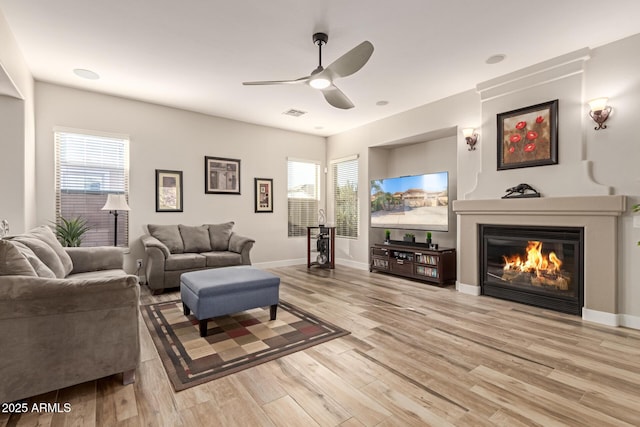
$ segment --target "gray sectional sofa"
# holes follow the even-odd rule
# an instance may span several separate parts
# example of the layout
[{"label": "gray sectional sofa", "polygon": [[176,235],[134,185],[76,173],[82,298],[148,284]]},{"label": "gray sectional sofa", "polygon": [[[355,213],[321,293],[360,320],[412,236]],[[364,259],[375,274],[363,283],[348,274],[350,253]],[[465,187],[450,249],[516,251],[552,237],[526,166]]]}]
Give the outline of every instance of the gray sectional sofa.
[{"label": "gray sectional sofa", "polygon": [[141,240],[146,253],[145,269],[146,283],[155,295],[167,288],[174,288],[180,286],[180,275],[186,272],[214,268],[241,265],[251,265],[250,252],[255,241],[249,238],[238,235],[233,231],[234,221],[221,224],[207,224],[199,226],[175,225],[147,225],[148,234],[142,235]]},{"label": "gray sectional sofa", "polygon": [[124,384],[133,382],[140,355],[138,327],[139,292],[137,277],[123,271],[123,253],[121,248],[110,247],[76,248],[62,248],[50,227],[42,226],[22,235],[0,240],[0,402],[10,402],[122,372]]}]

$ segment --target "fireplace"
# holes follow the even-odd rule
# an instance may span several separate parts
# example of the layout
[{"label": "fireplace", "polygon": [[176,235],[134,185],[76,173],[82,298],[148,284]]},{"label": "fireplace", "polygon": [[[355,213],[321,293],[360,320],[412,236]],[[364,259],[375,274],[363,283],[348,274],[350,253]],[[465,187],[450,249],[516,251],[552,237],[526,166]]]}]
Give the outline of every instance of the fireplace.
[{"label": "fireplace", "polygon": [[[583,241],[581,248],[583,263],[582,268],[576,268],[582,275],[582,319],[608,325],[620,325],[617,313],[618,287],[618,258],[619,217],[626,211],[626,195],[603,195],[598,196],[547,197],[515,199],[494,199],[460,200],[453,201],[452,206],[458,217],[457,229],[458,237],[458,271],[456,287],[458,291],[479,296],[482,292],[482,280],[480,251],[483,246],[479,231],[479,225],[519,227],[524,224],[537,230],[549,227],[558,227],[567,228],[578,227],[582,229]],[[544,297],[544,294],[534,293],[536,297]],[[543,242],[543,250],[547,249],[547,244]]]},{"label": "fireplace", "polygon": [[480,277],[481,294],[578,315],[582,313],[583,299],[584,230],[580,227],[494,225],[480,224],[478,228],[479,235]]}]

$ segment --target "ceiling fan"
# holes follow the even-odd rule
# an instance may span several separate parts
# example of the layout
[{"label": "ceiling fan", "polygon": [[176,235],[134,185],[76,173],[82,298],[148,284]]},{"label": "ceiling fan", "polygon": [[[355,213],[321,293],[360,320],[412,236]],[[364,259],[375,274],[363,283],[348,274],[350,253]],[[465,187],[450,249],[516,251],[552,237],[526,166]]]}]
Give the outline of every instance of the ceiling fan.
[{"label": "ceiling fan", "polygon": [[368,41],[364,41],[336,60],[325,69],[322,65],[322,46],[326,44],[329,36],[325,33],[315,33],[313,36],[313,42],[319,47],[319,64],[317,68],[312,71],[310,75],[293,80],[261,81],[243,82],[243,85],[262,85],[295,84],[305,83],[312,87],[321,91],[328,103],[337,108],[346,109],[354,108],[354,105],[344,93],[333,84],[335,79],[348,76],[353,74],[359,70],[366,64],[373,52],[374,48],[372,44]]}]

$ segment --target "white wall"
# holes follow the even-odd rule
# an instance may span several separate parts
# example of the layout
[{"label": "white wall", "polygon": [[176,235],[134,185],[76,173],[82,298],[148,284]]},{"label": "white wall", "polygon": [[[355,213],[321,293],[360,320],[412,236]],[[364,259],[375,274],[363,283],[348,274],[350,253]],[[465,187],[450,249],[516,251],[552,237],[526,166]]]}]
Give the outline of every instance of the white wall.
[{"label": "white wall", "polygon": [[0,12],[0,183],[0,220],[5,218],[9,221],[12,234],[21,232],[35,224],[35,168],[33,79],[29,70],[1,11]]},{"label": "white wall", "polygon": [[[638,165],[640,149],[635,120],[640,114],[640,55],[640,34],[591,50],[586,48],[489,82],[479,83],[478,92],[470,91],[328,138],[328,158],[358,153],[373,168],[382,169],[385,160],[376,151],[367,149],[422,133],[456,126],[460,128],[473,126],[481,129],[476,151],[467,151],[461,134],[457,138],[457,194],[460,199],[489,199],[501,197],[507,188],[523,182],[531,184],[547,197],[572,195],[623,194],[628,196],[628,209],[619,222],[619,278],[618,311],[624,324],[640,328],[640,249],[635,243],[640,239],[640,229],[633,227],[632,205],[640,202],[640,176]],[[496,114],[559,98],[559,165],[497,171],[496,133]],[[606,130],[594,131],[594,124],[588,116],[587,100],[608,95],[613,111]],[[369,243],[384,238],[372,232],[371,236],[364,232],[357,241],[349,241],[349,256],[361,263],[367,263]],[[360,212],[367,212],[368,194],[363,193]],[[361,230],[369,227],[367,215],[362,215]],[[362,173],[360,185],[368,189],[368,177]]]},{"label": "white wall", "polygon": [[[358,239],[336,239],[336,256],[337,262],[363,267],[368,267],[370,243],[381,242],[384,238],[382,229],[373,229],[369,235],[369,180],[380,176],[371,176],[367,168],[374,168],[374,173],[389,167],[388,160],[378,149],[370,149],[370,147],[391,147],[397,143],[405,144],[428,141],[424,147],[423,160],[427,163],[428,144],[444,138],[447,142],[439,142],[451,145],[453,156],[443,154],[447,168],[452,167],[457,161],[457,169],[477,171],[480,156],[478,151],[468,151],[462,133],[458,129],[480,126],[480,108],[479,97],[475,91],[467,91],[428,105],[422,106],[394,116],[328,138],[327,159],[334,159],[356,154],[360,156],[360,169],[359,188],[366,190],[360,192],[360,235]],[[458,174],[456,181],[456,193],[460,194],[472,187],[475,180],[475,174],[463,177]],[[327,209],[330,216],[333,206],[330,194],[327,198]],[[413,167],[419,167],[420,157],[411,160]],[[477,148],[484,144],[481,135]],[[445,170],[435,166],[434,170]]]},{"label": "white wall", "polygon": [[[138,238],[143,232],[143,225],[150,223],[161,224],[195,224],[235,221],[234,231],[257,240],[251,255],[254,263],[282,262],[288,260],[304,260],[306,256],[306,242],[303,238],[287,238],[287,157],[319,160],[324,165],[326,147],[325,138],[248,124],[240,122],[132,100],[38,82],[36,86],[37,148],[37,178],[38,224],[54,219],[55,206],[54,183],[54,153],[53,128],[58,126],[130,135],[130,241],[131,253],[127,258],[127,267],[131,272],[134,259],[143,258],[143,250]],[[241,160],[241,195],[204,194],[204,156],[226,157]],[[155,213],[155,169],[183,170],[184,208],[183,213]],[[274,213],[254,213],[254,177],[274,179]]]}]

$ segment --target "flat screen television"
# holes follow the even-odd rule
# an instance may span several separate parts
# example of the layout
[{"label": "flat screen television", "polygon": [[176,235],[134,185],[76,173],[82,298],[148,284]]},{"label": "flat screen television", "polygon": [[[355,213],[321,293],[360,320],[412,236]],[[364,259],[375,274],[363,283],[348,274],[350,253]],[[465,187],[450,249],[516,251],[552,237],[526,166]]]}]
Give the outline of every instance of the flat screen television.
[{"label": "flat screen television", "polygon": [[370,212],[370,223],[372,227],[420,230],[448,231],[449,206],[448,191],[448,172],[442,172],[372,180],[370,188],[371,207]]}]

